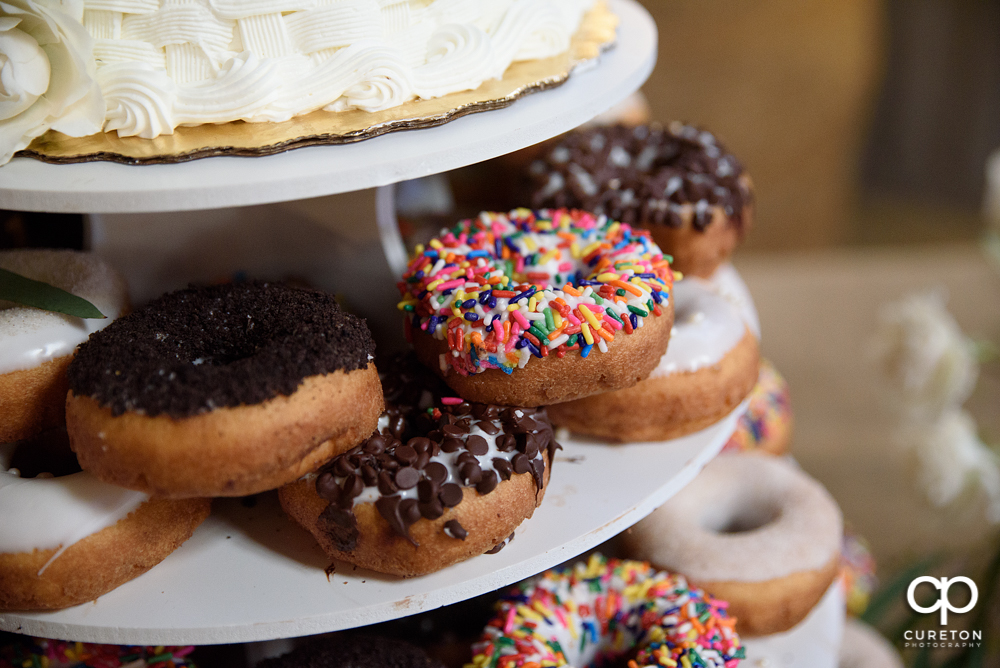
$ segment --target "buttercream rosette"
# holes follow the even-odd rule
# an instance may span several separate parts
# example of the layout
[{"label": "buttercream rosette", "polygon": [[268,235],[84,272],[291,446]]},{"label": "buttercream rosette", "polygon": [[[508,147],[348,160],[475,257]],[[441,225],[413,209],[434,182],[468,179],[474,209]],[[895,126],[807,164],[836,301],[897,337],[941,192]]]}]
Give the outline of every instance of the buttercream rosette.
[{"label": "buttercream rosette", "polygon": [[105,105],[94,75],[93,40],[81,24],[83,0],[0,0],[0,165],[8,162],[14,153],[28,146],[33,139],[52,129],[74,137],[86,136],[101,131],[105,114]]}]

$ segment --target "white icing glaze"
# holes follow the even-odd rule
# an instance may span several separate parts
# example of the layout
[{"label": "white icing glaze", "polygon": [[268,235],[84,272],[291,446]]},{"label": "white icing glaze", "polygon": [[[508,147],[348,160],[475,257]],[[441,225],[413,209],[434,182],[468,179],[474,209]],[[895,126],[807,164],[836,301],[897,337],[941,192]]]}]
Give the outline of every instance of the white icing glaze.
[{"label": "white icing glaze", "polygon": [[595,0],[361,0],[211,0],[106,2],[88,4],[83,23],[97,40],[97,79],[107,107],[105,129],[126,136],[149,138],[172,133],[176,126],[235,121],[281,121],[319,109],[378,111],[417,98],[432,98],[477,87],[490,78],[499,78],[513,61],[551,57],[567,50],[584,14]]},{"label": "white icing glaze", "polygon": [[745,334],[747,328],[736,307],[697,279],[686,278],[674,284],[674,299],[675,319],[667,351],[649,377],[658,378],[681,372],[691,372],[718,364],[726,354],[736,346]]},{"label": "white icing glaze", "polygon": [[629,540],[637,558],[648,560],[657,566],[681,572],[697,582],[760,582],[783,577],[793,573],[824,568],[839,553],[843,534],[843,521],[839,507],[825,489],[788,460],[749,454],[724,454],[709,463],[697,478],[633,529]]},{"label": "white icing glaze", "polygon": [[110,266],[95,256],[73,251],[31,250],[0,251],[0,268],[53,285],[90,301],[108,318],[104,319],[83,319],[23,306],[0,300],[0,373],[32,368],[52,359],[70,354],[94,332],[100,330],[121,314],[128,301],[124,282]]},{"label": "white icing glaze", "polygon": [[731,263],[725,263],[719,267],[707,282],[720,294],[736,306],[749,328],[760,341],[761,329],[758,314],[750,292],[742,278]]},{"label": "white icing glaze", "polygon": [[149,499],[148,495],[103,483],[90,474],[83,472],[61,477],[24,479],[14,470],[9,469],[14,444],[1,444],[0,449],[0,553],[20,553],[60,548],[41,569],[39,575],[69,547],[84,538],[116,524]]}]

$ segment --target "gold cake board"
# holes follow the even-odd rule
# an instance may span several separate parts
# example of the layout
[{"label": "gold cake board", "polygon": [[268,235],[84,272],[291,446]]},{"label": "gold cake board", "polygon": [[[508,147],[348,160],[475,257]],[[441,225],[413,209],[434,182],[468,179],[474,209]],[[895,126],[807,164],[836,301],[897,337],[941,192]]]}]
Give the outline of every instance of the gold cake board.
[{"label": "gold cake board", "polygon": [[523,96],[562,85],[577,67],[597,59],[603,51],[614,45],[618,19],[603,0],[599,0],[585,16],[567,52],[550,58],[512,63],[501,79],[484,82],[477,90],[453,93],[440,98],[411,101],[381,112],[347,111],[341,112],[315,111],[281,123],[249,123],[244,121],[176,128],[173,134],[150,139],[122,137],[111,131],[74,139],[52,130],[37,138],[17,155],[54,163],[109,161],[127,164],[154,164],[177,163],[213,156],[264,156],[308,146],[352,143],[391,132],[438,126],[465,115],[507,107]]}]

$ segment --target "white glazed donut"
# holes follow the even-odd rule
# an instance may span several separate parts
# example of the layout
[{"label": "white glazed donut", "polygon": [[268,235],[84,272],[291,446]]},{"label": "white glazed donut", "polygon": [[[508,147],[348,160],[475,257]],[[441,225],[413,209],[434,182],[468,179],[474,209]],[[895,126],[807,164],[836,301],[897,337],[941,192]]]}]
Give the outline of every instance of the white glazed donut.
[{"label": "white glazed donut", "polygon": [[731,263],[726,263],[721,265],[706,282],[714,288],[716,292],[728,300],[736,307],[750,329],[759,340],[761,336],[761,328],[758,314],[750,292],[746,284]]},{"label": "white glazed donut", "polygon": [[0,414],[0,443],[28,438],[44,430],[64,424],[64,405],[67,392],[65,370],[77,346],[88,339],[90,334],[106,326],[127,309],[128,300],[125,282],[109,265],[94,255],[70,250],[0,250],[0,268],[34,280],[50,284],[91,302],[107,317],[103,319],[83,319],[0,300],[0,404],[5,408]]},{"label": "white glazed donut", "polygon": [[731,301],[717,293],[710,282],[690,277],[676,283],[674,289],[675,318],[668,349],[648,378],[631,388],[549,407],[549,413],[554,422],[577,433],[620,441],[657,441],[686,435],[715,423],[733,410],[747,395],[756,383],[759,371],[759,357],[757,339],[737,307]]},{"label": "white glazed donut", "polygon": [[804,618],[825,593],[838,573],[843,524],[840,509],[824,488],[788,460],[751,454],[723,454],[707,465],[695,481],[633,528],[626,538],[630,557],[648,560],[656,566],[685,574],[691,581],[721,599],[729,601],[739,632],[750,637],[788,630]]},{"label": "white glazed donut", "polygon": [[183,542],[208,514],[210,501],[206,499],[183,501],[150,500],[149,495],[105,484],[85,471],[60,477],[22,478],[17,470],[9,467],[16,444],[0,444],[0,610],[47,609],[66,607],[92,599],[148,570]]}]

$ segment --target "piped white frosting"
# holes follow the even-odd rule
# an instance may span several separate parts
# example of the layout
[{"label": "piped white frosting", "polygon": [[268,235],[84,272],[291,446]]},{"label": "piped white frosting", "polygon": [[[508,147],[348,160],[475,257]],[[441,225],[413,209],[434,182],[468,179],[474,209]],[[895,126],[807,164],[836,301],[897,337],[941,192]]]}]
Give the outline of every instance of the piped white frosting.
[{"label": "piped white frosting", "polygon": [[726,354],[738,344],[745,334],[747,326],[736,307],[728,300],[717,293],[707,284],[698,279],[689,277],[674,284],[674,323],[667,351],[649,377],[658,378],[677,373],[692,372],[718,364]]},{"label": "piped white frosting", "polygon": [[119,275],[106,263],[93,255],[74,251],[50,250],[0,251],[0,268],[55,286],[91,302],[108,318],[102,319],[84,319],[15,304],[0,299],[0,374],[35,367],[50,360],[70,354],[94,332],[103,328],[122,313],[128,302],[125,284]]},{"label": "piped white frosting", "polygon": [[83,539],[117,523],[149,499],[146,494],[117,487],[102,482],[89,473],[83,472],[56,478],[21,478],[16,470],[9,469],[14,444],[0,444],[0,553],[23,553],[38,550],[59,549],[41,569],[40,574],[68,548]]},{"label": "piped white frosting", "polygon": [[95,40],[96,76],[107,106],[106,130],[146,138],[172,133],[177,126],[245,120],[251,122],[281,121],[320,109],[379,111],[416,98],[426,99],[477,88],[485,81],[500,77],[512,62],[550,57],[565,52],[592,0],[194,0],[103,0],[87,3],[82,22]]}]

